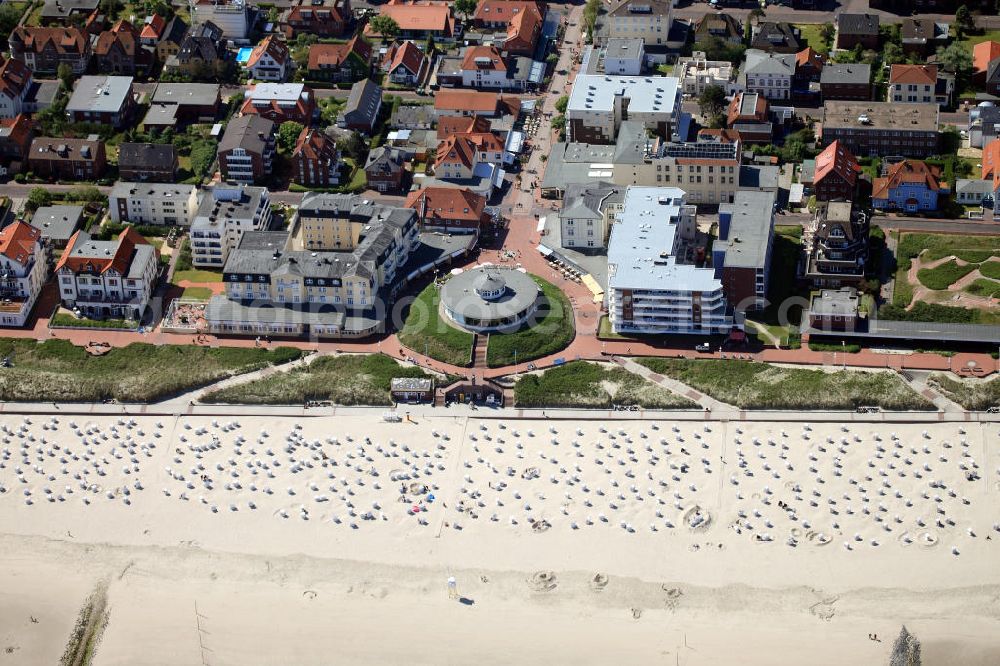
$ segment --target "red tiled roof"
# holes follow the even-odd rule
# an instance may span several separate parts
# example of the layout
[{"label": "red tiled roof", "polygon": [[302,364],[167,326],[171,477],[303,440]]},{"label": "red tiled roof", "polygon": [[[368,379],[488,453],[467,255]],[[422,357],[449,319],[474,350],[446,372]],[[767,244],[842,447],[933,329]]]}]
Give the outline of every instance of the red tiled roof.
[{"label": "red tiled roof", "polygon": [[245,66],[248,69],[255,66],[266,53],[276,62],[281,66],[287,61],[289,54],[288,48],[285,43],[274,35],[269,35],[263,40],[253,49]]},{"label": "red tiled roof", "polygon": [[493,46],[481,46],[467,46],[461,66],[463,70],[477,70],[506,71],[507,67],[500,52]]},{"label": "red tiled roof", "polygon": [[975,45],[973,49],[973,71],[979,73],[984,73],[987,71],[989,64],[1000,56],[1000,42],[992,41],[986,41]]},{"label": "red tiled roof", "polygon": [[28,86],[32,73],[25,64],[21,61],[13,59],[7,59],[0,68],[0,92],[12,99],[19,98]]},{"label": "red tiled roof", "polygon": [[102,274],[112,269],[123,275],[127,270],[136,245],[149,244],[147,240],[135,231],[133,227],[129,226],[120,234],[115,251],[110,257],[104,258],[83,257],[71,255],[82,233],[86,242],[90,240],[90,235],[78,230],[72,236],[55,268],[56,272],[65,266],[75,273],[82,271],[87,266],[93,266]]},{"label": "red tiled roof", "polygon": [[717,137],[718,143],[735,143],[740,141],[740,136],[738,131],[731,129],[721,128],[723,129],[703,128],[698,131],[698,137]]},{"label": "red tiled roof", "polygon": [[115,43],[118,43],[127,55],[134,56],[139,48],[139,33],[132,24],[124,20],[119,20],[110,30],[101,32],[94,45],[94,53],[99,56],[108,54]]},{"label": "red tiled roof", "polygon": [[417,211],[421,219],[425,221],[444,220],[462,220],[477,222],[482,219],[486,204],[486,198],[463,188],[441,187],[428,187],[410,193],[406,199],[405,206]]},{"label": "red tiled roof", "polygon": [[808,47],[796,53],[796,68],[797,68],[810,64],[818,70],[822,69],[825,63],[823,56],[821,54],[810,47]]},{"label": "red tiled roof", "polygon": [[856,181],[861,168],[855,156],[845,147],[841,145],[839,141],[834,141],[816,157],[815,164],[814,183],[818,184],[831,174],[836,174],[843,180],[853,185]]},{"label": "red tiled roof", "polygon": [[504,22],[509,23],[516,17],[527,11],[533,10],[538,14],[538,6],[536,2],[524,0],[479,0],[473,19],[478,22],[500,23]]},{"label": "red tiled roof", "polygon": [[491,125],[489,119],[478,115],[469,117],[463,116],[443,116],[438,120],[437,129],[437,133],[439,137],[445,137],[452,134],[463,134],[485,132],[489,131]]},{"label": "red tiled roof", "polygon": [[366,63],[370,61],[372,53],[371,45],[359,36],[356,36],[346,43],[336,44],[312,44],[309,49],[309,56],[308,69],[317,70],[323,67],[341,67],[348,59],[352,52],[357,55]]},{"label": "red tiled roof", "polygon": [[411,41],[407,41],[400,44],[394,44],[387,55],[388,65],[386,71],[391,74],[399,67],[403,66],[414,75],[419,75],[423,67],[425,57],[422,51]]},{"label": "red tiled roof", "polygon": [[889,84],[911,84],[936,85],[937,79],[937,65],[919,65],[893,64],[890,68]]},{"label": "red tiled roof", "polygon": [[496,93],[465,90],[439,90],[435,96],[435,109],[442,110],[452,110],[491,113],[495,113],[500,99]]},{"label": "red tiled roof", "polygon": [[525,10],[516,14],[508,26],[507,37],[504,46],[506,50],[522,50],[529,47],[533,47],[540,31],[543,20],[542,14],[533,2]]},{"label": "red tiled roof", "polygon": [[0,128],[5,128],[10,130],[6,139],[26,151],[31,142],[33,123],[27,114],[22,113],[12,118],[0,119]]},{"label": "red tiled roof", "polygon": [[984,147],[982,156],[981,179],[992,179],[994,183],[994,187],[1000,187],[1000,139],[995,139]]},{"label": "red tiled roof", "polygon": [[475,153],[476,148],[472,141],[463,135],[453,135],[444,139],[439,145],[436,152],[435,167],[437,168],[445,164],[461,164],[467,168],[472,169],[476,164]]},{"label": "red tiled roof", "polygon": [[[454,20],[451,15],[450,7],[439,5],[418,5],[388,4],[381,7],[379,11],[381,15],[391,17],[398,25],[401,31],[436,31],[450,36],[453,32]],[[370,26],[366,30],[370,30]]]},{"label": "red tiled roof", "polygon": [[142,29],[140,36],[143,39],[153,39],[158,40],[162,34],[166,26],[166,19],[154,13],[145,24]]},{"label": "red tiled roof", "polygon": [[19,264],[24,265],[33,254],[37,243],[41,235],[41,231],[25,222],[19,220],[0,231],[0,254]]},{"label": "red tiled roof", "polygon": [[323,132],[314,128],[303,128],[298,138],[292,154],[296,157],[301,157],[305,159],[319,161],[335,159],[337,154],[336,144],[333,139]]},{"label": "red tiled roof", "polygon": [[876,179],[873,186],[872,199],[884,199],[888,198],[890,190],[898,187],[904,183],[918,184],[923,183],[929,189],[935,191],[940,189],[939,179],[941,170],[937,167],[929,165],[925,162],[918,160],[904,160],[890,167],[887,177]]},{"label": "red tiled roof", "polygon": [[23,43],[25,50],[40,54],[45,48],[50,41],[58,54],[84,54],[89,44],[89,37],[77,27],[39,27],[17,26],[10,37]]}]

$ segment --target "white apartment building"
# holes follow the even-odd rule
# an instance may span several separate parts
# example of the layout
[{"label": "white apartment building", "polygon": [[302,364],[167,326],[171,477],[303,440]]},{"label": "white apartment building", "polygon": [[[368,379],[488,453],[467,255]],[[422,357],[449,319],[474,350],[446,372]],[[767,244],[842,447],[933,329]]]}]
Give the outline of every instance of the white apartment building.
[{"label": "white apartment building", "polygon": [[695,51],[692,56],[679,58],[674,67],[673,73],[679,79],[682,93],[686,95],[698,96],[704,93],[705,89],[711,86],[719,86],[726,91],[727,96],[732,95],[740,90],[740,86],[736,83],[734,75],[735,70],[731,62],[725,61],[708,61],[705,52]]},{"label": "white apartment building", "polygon": [[583,252],[601,250],[606,247],[606,242],[613,222],[621,211],[626,189],[603,181],[585,184],[571,184],[567,186],[563,200],[563,207],[560,214],[561,247],[576,249]]},{"label": "white apartment building", "polygon": [[712,267],[697,263],[698,240],[694,207],[686,204],[684,190],[672,187],[627,187],[623,208],[612,229],[608,249],[608,303],[610,319],[614,332],[657,334],[673,333],[700,334],[728,332],[733,325],[733,316],[726,299],[721,281]]},{"label": "white apartment building", "polygon": [[122,223],[127,222],[146,225],[174,225],[189,226],[198,206],[198,191],[194,185],[189,185],[166,183],[144,183],[119,181],[114,186],[109,196],[109,210],[112,221]]},{"label": "white apartment building", "polygon": [[237,247],[245,231],[266,230],[272,220],[268,188],[246,186],[238,184],[220,184],[202,191],[201,201],[191,225],[190,238],[193,266],[200,268],[223,268],[232,248]]},{"label": "white apartment building", "polygon": [[114,241],[96,241],[86,231],[78,231],[70,240],[55,269],[61,301],[65,307],[78,310],[86,316],[94,318],[112,317],[140,321],[147,307],[155,285],[159,267],[159,252],[130,226]]},{"label": "white apartment building", "polygon": [[770,100],[789,100],[791,96],[791,89],[796,67],[796,54],[783,54],[771,53],[755,49],[746,50],[746,60],[738,81],[743,91],[751,93],[758,93]]},{"label": "white apartment building", "polygon": [[248,8],[243,0],[198,0],[194,5],[194,14],[192,24],[202,24],[210,21],[220,28],[225,38],[231,40],[245,40],[248,35],[250,24]]},{"label": "white apartment building", "polygon": [[611,144],[615,142],[621,123],[626,120],[642,123],[644,127],[667,139],[674,138],[682,121],[681,113],[681,94],[678,79],[674,77],[591,75],[577,75],[572,89],[566,111],[567,141],[584,143]]},{"label": "white apartment building", "polygon": [[37,298],[47,278],[47,263],[40,230],[22,221],[17,221],[0,231],[0,327],[20,327],[25,325]]},{"label": "white apartment building", "polygon": [[647,46],[656,45],[663,45],[667,43],[671,24],[673,0],[622,0],[609,9],[605,19],[607,38],[641,38]]},{"label": "white apartment building", "polygon": [[25,110],[25,101],[32,87],[33,76],[31,71],[22,61],[9,58],[0,67],[0,118],[13,118]]},{"label": "white apartment building", "polygon": [[645,61],[645,45],[643,39],[634,39],[613,38],[608,40],[603,50],[603,65],[602,69],[604,73],[621,75],[638,76],[642,74]]}]

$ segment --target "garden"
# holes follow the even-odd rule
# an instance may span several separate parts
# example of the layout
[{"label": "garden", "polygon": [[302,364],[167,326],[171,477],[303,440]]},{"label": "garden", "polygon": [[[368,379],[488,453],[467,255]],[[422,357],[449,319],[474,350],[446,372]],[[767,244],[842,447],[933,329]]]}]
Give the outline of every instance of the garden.
[{"label": "garden", "polygon": [[1000,294],[1000,236],[953,235],[897,232],[896,269],[892,302],[882,306],[878,315],[883,319],[989,324],[1000,323],[1000,313],[993,300]]}]

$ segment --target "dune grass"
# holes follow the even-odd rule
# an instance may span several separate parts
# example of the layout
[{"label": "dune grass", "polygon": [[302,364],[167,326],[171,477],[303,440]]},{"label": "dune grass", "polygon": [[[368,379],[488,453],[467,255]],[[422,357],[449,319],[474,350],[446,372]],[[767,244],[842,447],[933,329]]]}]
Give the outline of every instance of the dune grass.
[{"label": "dune grass", "polygon": [[637,405],[647,408],[663,409],[684,408],[698,408],[693,402],[655,385],[621,367],[582,361],[576,361],[549,369],[541,373],[525,375],[518,380],[515,386],[515,402],[518,407],[551,407],[608,408],[614,405]]},{"label": "dune grass", "polygon": [[200,401],[206,403],[249,404],[301,404],[314,400],[330,401],[343,405],[391,405],[390,386],[393,377],[432,377],[419,368],[411,366],[403,366],[384,354],[325,356],[305,365],[301,365],[286,372],[278,372],[250,382],[208,393]]},{"label": "dune grass", "polygon": [[113,398],[125,402],[150,402],[200,387],[230,376],[293,360],[301,355],[300,349],[280,347],[273,350],[222,347],[216,349],[190,345],[154,345],[139,343],[113,349],[104,356],[91,356],[84,349],[64,340],[52,339],[41,343],[31,340],[0,339],[0,356],[10,357],[13,367],[0,369],[0,401],[90,402]]},{"label": "dune grass", "polygon": [[745,409],[809,409],[853,409],[860,406],[877,406],[891,410],[933,410],[934,406],[907,386],[900,378],[888,371],[867,372],[850,370],[830,372],[819,370],[777,367],[748,361],[643,358],[638,361],[655,372],[674,378],[720,401]]},{"label": "dune grass", "polygon": [[974,379],[960,380],[942,373],[934,373],[930,378],[945,396],[969,410],[980,411],[1000,405],[1000,378]]}]

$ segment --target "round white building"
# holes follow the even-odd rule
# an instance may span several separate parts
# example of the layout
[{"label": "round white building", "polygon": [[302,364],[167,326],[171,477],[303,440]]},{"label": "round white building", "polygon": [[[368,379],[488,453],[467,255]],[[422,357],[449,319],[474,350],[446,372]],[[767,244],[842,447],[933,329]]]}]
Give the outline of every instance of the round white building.
[{"label": "round white building", "polygon": [[524,324],[538,309],[541,291],[537,284],[527,273],[514,269],[490,266],[474,268],[451,277],[441,290],[440,300],[445,314],[459,326],[475,332],[505,331],[517,328]]}]

